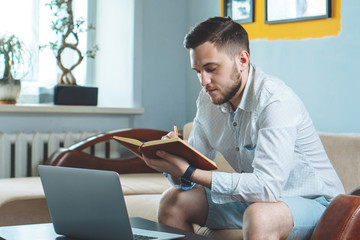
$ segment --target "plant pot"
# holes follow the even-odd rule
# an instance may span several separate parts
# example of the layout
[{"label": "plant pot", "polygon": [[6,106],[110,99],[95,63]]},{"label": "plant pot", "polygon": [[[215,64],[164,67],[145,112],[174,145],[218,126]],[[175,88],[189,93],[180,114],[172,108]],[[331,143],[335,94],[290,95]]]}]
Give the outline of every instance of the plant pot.
[{"label": "plant pot", "polygon": [[7,78],[5,79],[0,79],[0,104],[16,104],[17,102],[17,100],[20,94],[21,88],[21,82],[22,81],[13,79],[11,80]]},{"label": "plant pot", "polygon": [[95,106],[97,105],[98,89],[97,87],[89,87],[69,85],[57,85],[54,89],[54,104],[59,105],[80,105]]}]

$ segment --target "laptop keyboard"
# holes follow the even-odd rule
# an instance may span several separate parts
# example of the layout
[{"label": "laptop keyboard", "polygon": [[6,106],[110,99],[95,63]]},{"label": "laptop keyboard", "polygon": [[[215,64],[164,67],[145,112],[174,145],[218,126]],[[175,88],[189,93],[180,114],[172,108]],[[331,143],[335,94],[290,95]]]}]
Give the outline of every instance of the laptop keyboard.
[{"label": "laptop keyboard", "polygon": [[159,239],[157,237],[153,237],[141,235],[133,234],[133,239],[136,240],[144,240],[155,239]]}]

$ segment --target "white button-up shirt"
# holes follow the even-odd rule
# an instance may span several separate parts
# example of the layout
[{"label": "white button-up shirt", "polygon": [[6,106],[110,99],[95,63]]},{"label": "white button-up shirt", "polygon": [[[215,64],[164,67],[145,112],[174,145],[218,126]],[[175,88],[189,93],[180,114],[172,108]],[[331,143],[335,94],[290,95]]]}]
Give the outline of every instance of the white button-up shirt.
[{"label": "white button-up shirt", "polygon": [[267,75],[258,68],[251,67],[250,74],[240,103],[235,112],[231,110],[230,106],[226,103],[222,105],[214,105],[204,90],[201,91],[197,101],[197,112],[189,141],[190,145],[211,159],[215,159],[217,152],[221,152],[230,165],[235,169],[236,173],[213,172],[212,177],[212,198],[214,202],[219,203],[234,201],[250,202],[267,201],[276,201],[280,198],[299,196],[307,198],[322,196],[331,201],[337,194],[344,193],[344,188],[328,158],[320,139],[302,102],[291,89],[278,79]]}]

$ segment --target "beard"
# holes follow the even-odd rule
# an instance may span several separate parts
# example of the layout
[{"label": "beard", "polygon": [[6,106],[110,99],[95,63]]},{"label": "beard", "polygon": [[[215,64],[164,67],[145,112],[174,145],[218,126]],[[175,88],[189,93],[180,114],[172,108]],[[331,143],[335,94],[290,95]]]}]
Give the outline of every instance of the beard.
[{"label": "beard", "polygon": [[212,103],[213,103],[216,105],[221,105],[225,103],[230,101],[236,94],[239,90],[241,86],[242,79],[241,74],[237,71],[236,66],[234,63],[233,68],[230,78],[232,79],[232,84],[224,89],[222,96],[217,99],[212,99]]}]

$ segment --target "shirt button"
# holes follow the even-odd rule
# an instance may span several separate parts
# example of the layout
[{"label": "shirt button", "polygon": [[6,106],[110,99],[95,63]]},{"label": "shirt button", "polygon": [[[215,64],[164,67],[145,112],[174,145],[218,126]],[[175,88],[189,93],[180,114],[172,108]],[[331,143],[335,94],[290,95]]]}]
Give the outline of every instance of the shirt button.
[{"label": "shirt button", "polygon": [[237,126],[237,122],[233,122],[233,126],[236,127]]},{"label": "shirt button", "polygon": [[237,147],[234,149],[238,152],[240,149],[241,148]]}]

